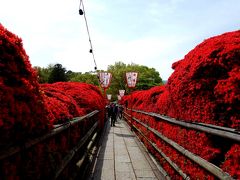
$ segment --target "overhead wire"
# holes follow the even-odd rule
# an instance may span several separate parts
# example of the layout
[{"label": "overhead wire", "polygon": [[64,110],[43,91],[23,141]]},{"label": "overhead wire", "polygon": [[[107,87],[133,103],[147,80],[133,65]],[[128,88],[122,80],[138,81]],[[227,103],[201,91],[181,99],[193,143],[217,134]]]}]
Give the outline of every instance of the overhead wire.
[{"label": "overhead wire", "polygon": [[[94,65],[95,65],[94,69],[97,70],[97,66],[94,54],[93,47],[90,34],[89,28],[86,16],[86,12],[84,8],[83,0],[80,0],[79,9],[79,14],[84,16],[85,23],[89,39],[90,47],[89,53],[91,53],[94,61]],[[82,10],[81,8],[82,5]]]},{"label": "overhead wire", "polygon": [[[84,0],[80,0],[79,7],[79,13],[80,13],[82,1]],[[82,15],[81,13],[80,15]]]}]

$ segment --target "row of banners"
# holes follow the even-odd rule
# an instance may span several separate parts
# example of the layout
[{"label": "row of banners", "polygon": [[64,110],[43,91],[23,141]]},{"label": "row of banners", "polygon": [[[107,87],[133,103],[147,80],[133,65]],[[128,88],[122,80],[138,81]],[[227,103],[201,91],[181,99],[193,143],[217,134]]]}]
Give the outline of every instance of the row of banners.
[{"label": "row of banners", "polygon": [[[100,85],[105,91],[110,85],[110,83],[112,78],[112,74],[108,72],[99,72],[99,77]],[[138,73],[136,72],[126,72],[126,78],[127,86],[130,88],[134,88],[136,86]],[[125,90],[119,90],[118,100],[119,100],[124,96]],[[108,100],[111,100],[111,96],[109,93],[107,96]]]},{"label": "row of banners", "polygon": [[[119,101],[120,99],[121,101],[121,99],[124,95],[125,94],[125,90],[119,90],[119,95],[117,96]],[[111,94],[107,94],[107,98],[110,102],[112,95]]]},{"label": "row of banners", "polygon": [[[108,88],[110,85],[111,80],[112,76],[112,74],[108,72],[100,72],[99,75],[100,84],[102,88]],[[136,72],[127,72],[126,75],[126,81],[129,88],[134,88],[136,85],[138,73]]]}]

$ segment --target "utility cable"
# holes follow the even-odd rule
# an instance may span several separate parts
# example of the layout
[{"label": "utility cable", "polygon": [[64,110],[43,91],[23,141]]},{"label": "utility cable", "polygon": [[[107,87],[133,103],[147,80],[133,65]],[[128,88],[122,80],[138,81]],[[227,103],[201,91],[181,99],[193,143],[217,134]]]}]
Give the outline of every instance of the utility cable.
[{"label": "utility cable", "polygon": [[[94,69],[97,70],[97,66],[94,54],[92,43],[89,30],[88,24],[86,16],[86,12],[84,8],[83,0],[80,0],[79,9],[79,14],[84,16],[84,18],[85,22],[88,35],[89,39],[90,47],[89,53],[90,53],[92,54],[95,66]],[[81,10],[81,6],[82,4],[82,8]]]}]

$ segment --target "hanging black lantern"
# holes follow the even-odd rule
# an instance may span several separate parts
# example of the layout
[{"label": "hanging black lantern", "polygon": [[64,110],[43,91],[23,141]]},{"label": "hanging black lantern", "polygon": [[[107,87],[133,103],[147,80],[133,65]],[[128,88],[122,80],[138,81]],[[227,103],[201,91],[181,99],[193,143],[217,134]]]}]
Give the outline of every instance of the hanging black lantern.
[{"label": "hanging black lantern", "polygon": [[81,9],[79,9],[79,14],[82,15],[83,15],[83,10]]},{"label": "hanging black lantern", "polygon": [[89,51],[89,53],[92,53],[93,52],[91,48]]}]

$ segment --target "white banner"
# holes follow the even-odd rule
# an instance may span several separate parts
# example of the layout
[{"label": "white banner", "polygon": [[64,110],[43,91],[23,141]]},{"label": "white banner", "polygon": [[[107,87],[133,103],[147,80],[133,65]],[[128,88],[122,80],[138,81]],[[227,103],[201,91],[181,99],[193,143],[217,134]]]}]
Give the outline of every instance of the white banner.
[{"label": "white banner", "polygon": [[127,84],[129,88],[132,88],[136,86],[137,79],[138,73],[136,72],[127,72],[126,75]]},{"label": "white banner", "polygon": [[119,101],[120,99],[121,101],[121,96],[120,95],[117,96]]},{"label": "white banner", "polygon": [[109,87],[112,76],[111,73],[105,72],[99,72],[99,78],[100,84],[102,88],[108,88]]},{"label": "white banner", "polygon": [[122,98],[124,96],[125,92],[125,90],[119,90],[119,94]]},{"label": "white banner", "polygon": [[110,100],[111,100],[112,95],[111,94],[107,94],[107,99]]}]

